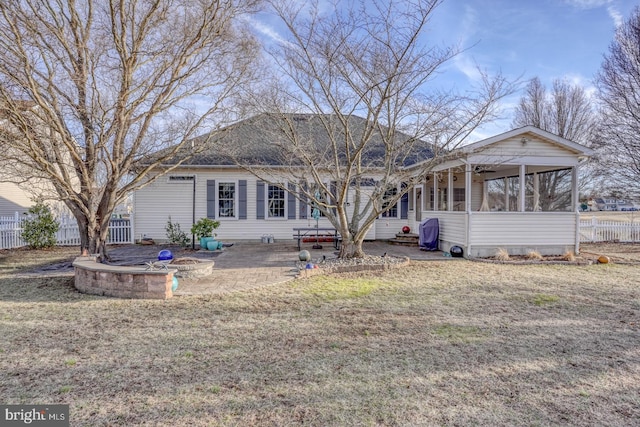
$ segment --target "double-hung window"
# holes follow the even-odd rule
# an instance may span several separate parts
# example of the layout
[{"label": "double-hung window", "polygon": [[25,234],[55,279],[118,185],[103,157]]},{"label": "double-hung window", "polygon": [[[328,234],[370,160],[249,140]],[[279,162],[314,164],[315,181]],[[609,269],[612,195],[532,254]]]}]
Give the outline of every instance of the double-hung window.
[{"label": "double-hung window", "polygon": [[228,183],[222,182],[218,184],[218,218],[232,218],[236,217],[236,183]]},{"label": "double-hung window", "polygon": [[384,197],[384,201],[382,205],[383,212],[381,216],[384,218],[398,218],[398,206],[397,202],[392,203],[387,200],[393,198],[398,194],[398,189],[395,187],[389,187],[385,192]]},{"label": "double-hung window", "polygon": [[286,218],[286,202],[287,204],[286,196],[284,188],[280,187],[276,185],[269,184],[267,187],[267,218]]}]

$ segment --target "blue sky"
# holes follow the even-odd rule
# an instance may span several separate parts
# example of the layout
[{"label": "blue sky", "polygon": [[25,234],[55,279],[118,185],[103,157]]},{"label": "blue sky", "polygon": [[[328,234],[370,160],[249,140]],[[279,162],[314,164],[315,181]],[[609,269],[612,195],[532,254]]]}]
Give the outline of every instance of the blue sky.
[{"label": "blue sky", "polygon": [[[476,64],[490,73],[500,72],[509,79],[520,78],[523,87],[527,80],[537,76],[548,88],[557,77],[582,86],[590,93],[594,93],[593,79],[614,36],[615,28],[628,18],[637,1],[627,0],[445,0],[434,13],[426,34],[427,41],[441,46],[458,45],[466,50],[443,68],[444,73],[437,79],[443,88],[455,88],[462,91],[471,87],[478,76]],[[474,134],[473,140],[481,139],[510,129],[513,110],[522,95],[518,92],[504,101],[503,108],[503,119],[480,130]],[[258,29],[267,37],[277,37],[277,31],[263,20]]]},{"label": "blue sky", "polygon": [[[460,89],[468,87],[477,77],[476,64],[490,72],[500,71],[509,78],[514,79],[520,77],[524,83],[537,75],[548,88],[556,77],[582,85],[590,94],[594,91],[593,80],[614,37],[615,28],[627,19],[638,2],[627,0],[448,0],[443,3],[433,16],[430,36],[435,41],[445,44],[458,44],[469,49],[457,57],[447,68],[443,81]],[[478,138],[509,129],[513,110],[522,93],[517,93],[505,101],[504,107],[505,119],[476,133]]]}]

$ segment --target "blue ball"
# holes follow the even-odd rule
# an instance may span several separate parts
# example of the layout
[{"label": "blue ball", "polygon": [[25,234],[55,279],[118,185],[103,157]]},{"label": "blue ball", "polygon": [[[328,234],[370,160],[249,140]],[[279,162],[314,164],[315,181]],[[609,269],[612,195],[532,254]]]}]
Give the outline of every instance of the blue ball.
[{"label": "blue ball", "polygon": [[173,258],[172,252],[169,250],[168,250],[164,249],[166,250],[161,250],[158,254],[158,260],[161,261],[172,260]]},{"label": "blue ball", "polygon": [[178,281],[177,277],[174,276],[172,280],[172,292],[175,292],[177,290],[179,282]]}]

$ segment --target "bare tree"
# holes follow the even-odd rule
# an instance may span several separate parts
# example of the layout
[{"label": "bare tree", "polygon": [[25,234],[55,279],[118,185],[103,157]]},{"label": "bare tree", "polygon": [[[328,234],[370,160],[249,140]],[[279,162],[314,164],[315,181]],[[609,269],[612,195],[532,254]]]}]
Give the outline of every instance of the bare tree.
[{"label": "bare tree", "polygon": [[[255,8],[255,1],[187,0],[89,0],[75,1],[5,0],[0,3],[0,105],[4,119],[3,150],[5,167],[15,167],[14,175],[27,181],[34,176],[46,178],[78,221],[81,237],[81,250],[104,255],[109,221],[114,208],[130,192],[162,174],[159,165],[174,154],[195,134],[220,118],[225,106],[237,91],[239,83],[249,76],[256,45],[252,38],[240,33],[237,17]],[[172,147],[142,164],[149,154],[167,146]]]},{"label": "bare tree", "polygon": [[[537,77],[529,82],[515,112],[515,117],[512,124],[515,128],[529,125],[537,127],[572,141],[586,145],[590,144],[596,119],[591,100],[582,87],[578,85],[572,85],[563,80],[557,79],[553,81],[551,94],[547,92],[545,87]],[[556,209],[560,206],[568,206],[570,202],[570,169],[551,171],[538,174],[539,184],[539,208],[544,211]],[[587,172],[582,170],[583,176]]]},{"label": "bare tree", "polygon": [[602,107],[602,118],[597,140],[600,163],[604,172],[610,178],[615,178],[629,191],[640,192],[638,185],[640,178],[640,104],[640,7],[636,7],[627,21],[617,29],[614,41],[611,44],[596,78],[599,99]]},{"label": "bare tree", "polygon": [[[254,97],[254,111],[265,111],[270,119],[260,130],[268,136],[274,153],[287,168],[263,168],[244,162],[245,145],[229,143],[221,138],[220,148],[233,155],[234,147],[238,163],[269,183],[296,183],[300,198],[319,209],[344,238],[340,257],[358,257],[363,255],[362,242],[376,219],[393,208],[412,187],[424,183],[425,174],[452,149],[463,141],[480,125],[496,117],[498,101],[513,89],[502,76],[491,77],[480,71],[481,79],[475,92],[458,93],[434,86],[434,79],[461,50],[453,47],[440,48],[433,45],[426,34],[429,22],[441,0],[381,1],[337,1],[332,4],[274,0],[269,4],[285,30],[270,52],[276,71],[272,79],[273,86]],[[310,119],[292,113],[307,113],[313,115]]]}]

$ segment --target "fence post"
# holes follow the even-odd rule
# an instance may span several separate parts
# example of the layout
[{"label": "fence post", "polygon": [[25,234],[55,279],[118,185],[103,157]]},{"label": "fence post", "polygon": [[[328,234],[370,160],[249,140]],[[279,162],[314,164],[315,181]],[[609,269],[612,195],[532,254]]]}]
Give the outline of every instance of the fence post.
[{"label": "fence post", "polygon": [[597,237],[596,229],[598,222],[597,218],[594,216],[592,216],[591,233],[591,243],[596,242],[596,235]]}]

